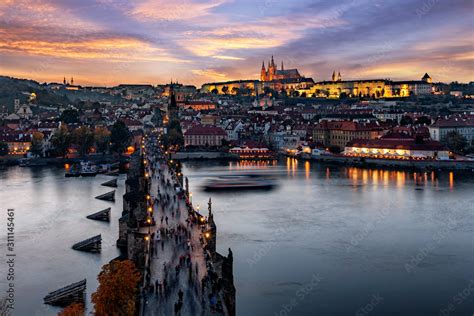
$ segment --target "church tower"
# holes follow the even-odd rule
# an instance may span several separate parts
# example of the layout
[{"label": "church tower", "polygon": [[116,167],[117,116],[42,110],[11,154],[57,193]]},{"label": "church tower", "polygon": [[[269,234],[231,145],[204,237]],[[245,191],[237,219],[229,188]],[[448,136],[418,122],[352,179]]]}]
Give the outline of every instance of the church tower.
[{"label": "church tower", "polygon": [[283,72],[284,68],[283,61],[282,59],[281,65],[281,69]]},{"label": "church tower", "polygon": [[275,79],[276,71],[276,67],[273,56],[272,54],[271,62],[268,70],[269,76],[269,81],[271,81]]},{"label": "church tower", "polygon": [[342,81],[341,73],[339,71],[338,73],[337,80],[338,82]]},{"label": "church tower", "polygon": [[261,76],[261,81],[267,81],[266,74],[267,76],[266,71],[264,61],[262,61]]},{"label": "church tower", "polygon": [[336,75],[335,71],[334,70],[332,76],[332,81],[335,82],[336,82],[336,78],[337,80]]}]

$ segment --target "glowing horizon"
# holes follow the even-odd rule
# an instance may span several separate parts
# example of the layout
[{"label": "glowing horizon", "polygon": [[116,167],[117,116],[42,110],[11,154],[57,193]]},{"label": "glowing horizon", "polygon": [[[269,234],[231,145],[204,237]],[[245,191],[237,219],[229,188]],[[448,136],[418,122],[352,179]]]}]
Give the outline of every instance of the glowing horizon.
[{"label": "glowing horizon", "polygon": [[343,79],[389,78],[395,80],[418,80],[428,71],[434,82],[474,82],[474,39],[473,4],[470,0],[440,1],[418,1],[345,0],[337,3],[327,0],[314,1],[252,0],[183,0],[172,2],[161,0],[139,0],[132,3],[124,0],[84,0],[79,3],[66,0],[44,0],[39,2],[22,0],[4,0],[0,5],[0,47],[1,75],[31,79],[41,82],[61,82],[63,77],[73,77],[76,85],[111,86],[123,83],[160,84],[172,80],[199,86],[207,82],[246,79],[258,79],[262,60],[266,63],[273,55],[278,66],[284,61],[285,68],[298,68],[300,73],[317,81],[328,80],[334,70],[341,72]]}]

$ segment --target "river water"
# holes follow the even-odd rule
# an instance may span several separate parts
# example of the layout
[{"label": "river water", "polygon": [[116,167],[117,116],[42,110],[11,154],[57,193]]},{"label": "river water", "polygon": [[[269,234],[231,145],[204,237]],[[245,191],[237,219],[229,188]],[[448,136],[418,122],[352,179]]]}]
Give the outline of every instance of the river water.
[{"label": "river water", "polygon": [[[208,198],[212,196],[212,207],[217,225],[218,249],[224,255],[230,246],[234,254],[234,279],[237,291],[237,315],[449,315],[472,315],[474,309],[474,175],[463,173],[425,173],[330,166],[286,159],[275,163],[185,162],[183,171],[189,178],[193,204],[206,213]],[[96,200],[95,196],[111,189],[99,185],[111,178],[104,176],[93,178],[65,178],[63,169],[46,168],[34,169],[14,167],[0,170],[0,200],[3,209],[14,208],[16,229],[16,315],[54,315],[59,310],[42,304],[42,299],[47,292],[87,277],[88,298],[97,285],[96,277],[102,265],[119,254],[114,245],[118,232],[117,221],[121,214],[124,175],[120,176],[115,203]],[[200,188],[209,176],[248,171],[273,175],[279,184],[274,190],[262,191],[211,193]],[[98,255],[74,251],[70,248],[73,243],[102,232],[104,250]],[[87,220],[85,215],[112,206],[112,220],[110,224]],[[1,250],[5,249],[5,215],[2,215]],[[3,263],[0,268],[3,276],[6,267]],[[2,277],[2,293],[6,284]]]}]

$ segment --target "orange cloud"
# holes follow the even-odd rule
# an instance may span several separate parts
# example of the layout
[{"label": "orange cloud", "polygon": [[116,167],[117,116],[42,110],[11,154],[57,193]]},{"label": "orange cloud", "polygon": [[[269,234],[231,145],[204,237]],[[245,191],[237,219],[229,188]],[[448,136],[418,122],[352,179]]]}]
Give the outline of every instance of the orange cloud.
[{"label": "orange cloud", "polygon": [[128,13],[135,18],[141,20],[163,20],[167,21],[186,20],[202,17],[210,14],[210,10],[221,5],[227,1],[225,0],[211,0],[204,2],[195,2],[188,0],[171,1],[167,0],[147,0],[138,4]]}]

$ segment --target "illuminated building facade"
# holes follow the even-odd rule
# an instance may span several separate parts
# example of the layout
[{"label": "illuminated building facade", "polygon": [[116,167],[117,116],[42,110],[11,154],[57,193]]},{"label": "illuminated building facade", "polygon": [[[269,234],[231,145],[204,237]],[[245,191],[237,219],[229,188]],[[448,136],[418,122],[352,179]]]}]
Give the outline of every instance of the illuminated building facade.
[{"label": "illuminated building facade", "polygon": [[389,97],[406,97],[412,95],[416,95],[431,94],[433,90],[432,78],[426,73],[421,80],[409,81],[394,81],[387,79],[350,80],[342,80],[341,72],[333,72],[331,81],[323,81],[317,82],[308,89],[302,89],[298,90],[302,95],[303,91],[309,97],[341,98],[341,96],[354,97],[391,98]]},{"label": "illuminated building facade", "polygon": [[347,143],[355,139],[375,139],[383,135],[384,129],[376,123],[362,123],[351,121],[322,121],[317,124],[313,131],[313,141],[322,143],[325,147],[336,146],[343,150]]},{"label": "illuminated building facade", "polygon": [[186,147],[191,146],[209,146],[214,147],[222,145],[222,140],[226,138],[227,134],[222,128],[213,126],[204,126],[200,125],[198,126],[194,126],[188,129],[184,134],[184,141]]},{"label": "illuminated building facade", "polygon": [[389,139],[359,140],[350,141],[345,148],[344,153],[345,156],[349,156],[384,159],[413,159],[417,160],[434,159],[446,160],[449,159],[449,151],[437,141],[425,141],[421,143],[417,143],[415,139],[405,139],[405,140]]}]

